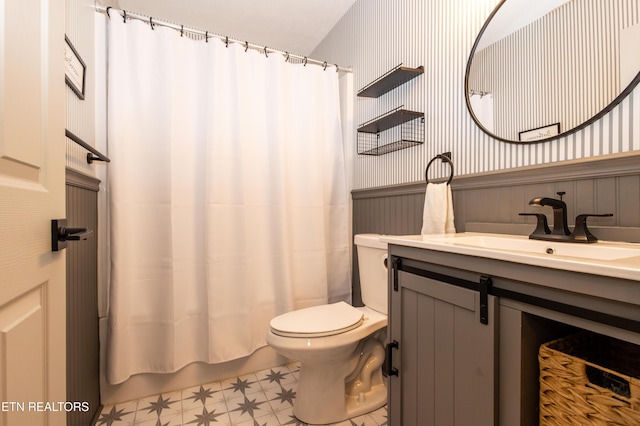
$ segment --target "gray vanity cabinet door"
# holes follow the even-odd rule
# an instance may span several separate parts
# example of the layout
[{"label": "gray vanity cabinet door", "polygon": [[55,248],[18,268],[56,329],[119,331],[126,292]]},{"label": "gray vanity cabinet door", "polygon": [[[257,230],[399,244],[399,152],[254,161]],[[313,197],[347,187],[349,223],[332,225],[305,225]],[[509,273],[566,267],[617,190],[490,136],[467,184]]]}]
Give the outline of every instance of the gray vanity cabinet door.
[{"label": "gray vanity cabinet door", "polygon": [[497,323],[495,315],[496,298],[489,295],[489,325],[480,323],[480,292],[404,272],[398,271],[398,291],[390,290],[390,341],[398,341],[398,349],[393,350],[393,365],[398,371],[398,376],[390,377],[389,414],[389,424],[395,426],[444,426],[488,426],[496,424],[496,338]]}]

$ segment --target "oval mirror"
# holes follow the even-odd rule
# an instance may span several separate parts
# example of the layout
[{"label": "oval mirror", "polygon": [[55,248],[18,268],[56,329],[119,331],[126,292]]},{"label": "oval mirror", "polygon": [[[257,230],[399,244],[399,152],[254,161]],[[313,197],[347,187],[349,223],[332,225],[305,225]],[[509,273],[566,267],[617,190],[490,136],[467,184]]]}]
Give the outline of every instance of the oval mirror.
[{"label": "oval mirror", "polygon": [[467,106],[474,120],[485,133],[502,141],[520,143],[549,141],[577,131],[590,124],[608,112],[630,93],[640,80],[640,0],[503,0],[496,7],[481,30],[472,49],[466,69],[465,84]]}]

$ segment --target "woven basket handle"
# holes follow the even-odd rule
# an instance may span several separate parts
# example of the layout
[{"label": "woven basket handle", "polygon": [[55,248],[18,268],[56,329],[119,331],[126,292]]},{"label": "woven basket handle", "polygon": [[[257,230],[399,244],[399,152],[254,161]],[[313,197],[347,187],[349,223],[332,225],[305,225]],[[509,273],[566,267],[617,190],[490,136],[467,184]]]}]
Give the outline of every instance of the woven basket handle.
[{"label": "woven basket handle", "polygon": [[604,370],[593,364],[589,363],[586,366],[586,374],[589,382],[595,385],[609,390],[625,398],[631,398],[631,393],[630,382],[624,378],[605,369]]}]

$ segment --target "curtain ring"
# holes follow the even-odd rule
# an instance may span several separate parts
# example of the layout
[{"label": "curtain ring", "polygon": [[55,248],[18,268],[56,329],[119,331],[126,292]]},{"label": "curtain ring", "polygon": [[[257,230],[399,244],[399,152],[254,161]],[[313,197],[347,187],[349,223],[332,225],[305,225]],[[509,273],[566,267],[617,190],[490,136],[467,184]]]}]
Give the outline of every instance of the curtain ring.
[{"label": "curtain ring", "polygon": [[303,60],[303,66],[306,66],[307,62],[307,57],[305,56]]},{"label": "curtain ring", "polygon": [[249,47],[249,45],[248,41],[245,41],[245,52],[247,52]]},{"label": "curtain ring", "polygon": [[265,46],[263,50],[264,50],[265,57],[268,58],[267,46]]},{"label": "curtain ring", "polygon": [[228,49],[229,44],[229,40],[228,36],[225,36],[225,47],[227,47]]},{"label": "curtain ring", "polygon": [[126,23],[127,15],[127,14],[126,10],[123,10],[123,23]]},{"label": "curtain ring", "polygon": [[205,34],[205,42],[208,43],[208,31],[206,31]]},{"label": "curtain ring", "polygon": [[326,70],[327,66],[328,65],[326,61],[323,63],[323,70],[327,71]]},{"label": "curtain ring", "polygon": [[151,17],[150,16],[149,21],[150,25],[152,30],[156,29],[154,27],[153,18]]}]

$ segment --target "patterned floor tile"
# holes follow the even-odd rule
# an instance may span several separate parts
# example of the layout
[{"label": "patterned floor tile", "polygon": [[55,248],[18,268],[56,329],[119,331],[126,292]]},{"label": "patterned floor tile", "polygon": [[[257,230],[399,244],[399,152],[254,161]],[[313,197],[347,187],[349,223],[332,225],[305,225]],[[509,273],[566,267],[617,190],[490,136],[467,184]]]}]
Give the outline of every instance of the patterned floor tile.
[{"label": "patterned floor tile", "polygon": [[241,397],[227,402],[227,407],[229,415],[233,424],[236,424],[248,421],[257,417],[260,417],[272,412],[272,410],[264,393],[260,392],[241,396]]},{"label": "patterned floor tile", "polygon": [[255,374],[263,390],[265,391],[272,388],[279,388],[285,385],[289,385],[297,381],[296,377],[285,367],[278,367],[260,371]]},{"label": "patterned floor tile", "polygon": [[105,406],[102,411],[97,422],[97,426],[132,426],[135,419],[138,401],[133,401],[124,403],[113,406]]},{"label": "patterned floor tile", "polygon": [[374,425],[381,426],[388,426],[388,414],[387,407],[386,405],[373,412],[368,414],[368,418],[369,416],[373,422]]},{"label": "patterned floor tile", "polygon": [[212,408],[202,407],[202,408],[189,411],[183,413],[183,425],[186,426],[194,425],[199,426],[231,426],[232,424],[228,413],[225,408]]},{"label": "patterned floor tile", "polygon": [[286,410],[292,408],[295,400],[296,394],[295,387],[295,383],[290,386],[275,388],[271,388],[264,392],[269,402],[269,404],[274,411],[281,411]]},{"label": "patterned floor tile", "polygon": [[234,425],[243,426],[280,426],[280,423],[276,415],[273,411],[270,411],[264,415],[254,417],[255,418],[245,422],[238,423],[234,423]]},{"label": "patterned floor tile", "polygon": [[225,398],[234,397],[242,395],[246,395],[263,391],[255,374],[249,374],[230,379],[225,380],[221,382],[221,385]]},{"label": "patterned floor tile", "polygon": [[225,400],[220,381],[189,388],[182,390],[181,396],[182,400],[182,407],[183,411],[191,411],[195,409],[201,410],[203,407],[212,408],[216,408],[221,407],[226,410]]},{"label": "patterned floor tile", "polygon": [[163,419],[164,421],[175,420],[175,418],[181,416],[182,411],[181,394],[180,390],[175,392],[167,393],[140,399],[138,404],[138,408],[135,421],[137,425],[150,420],[154,420]]},{"label": "patterned floor tile", "polygon": [[[299,362],[272,368],[218,382],[200,385],[174,392],[170,392],[112,406],[104,407],[98,420],[97,426],[191,426],[278,426],[283,425],[308,426],[294,416],[293,411],[300,368]],[[331,426],[388,426],[387,410],[386,406],[373,412]]]}]

